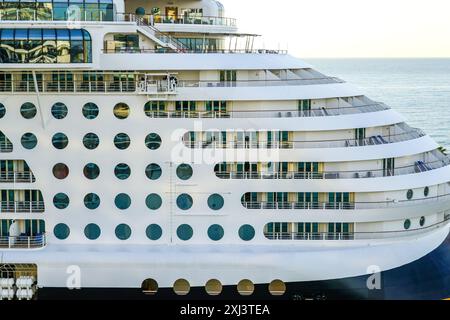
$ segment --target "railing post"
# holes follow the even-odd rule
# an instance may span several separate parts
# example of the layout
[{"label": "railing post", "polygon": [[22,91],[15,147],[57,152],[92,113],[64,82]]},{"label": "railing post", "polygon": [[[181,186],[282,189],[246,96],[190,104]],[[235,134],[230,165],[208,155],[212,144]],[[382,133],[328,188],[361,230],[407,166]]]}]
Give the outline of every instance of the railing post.
[{"label": "railing post", "polygon": [[28,248],[31,248],[31,236],[27,237],[28,244]]}]

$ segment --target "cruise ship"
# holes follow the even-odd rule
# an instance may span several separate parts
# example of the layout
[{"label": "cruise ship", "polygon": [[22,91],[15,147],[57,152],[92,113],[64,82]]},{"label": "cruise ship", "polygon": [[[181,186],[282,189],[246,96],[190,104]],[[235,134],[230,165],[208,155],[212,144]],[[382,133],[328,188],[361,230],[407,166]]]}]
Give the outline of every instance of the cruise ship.
[{"label": "cruise ship", "polygon": [[235,19],[227,17],[221,2],[209,0],[0,0],[0,299],[5,300],[58,299],[237,299],[327,300],[336,299],[444,299],[450,297],[450,160],[445,149],[422,131],[407,124],[404,117],[383,103],[371,100],[361,90],[340,79],[319,73],[314,67],[282,50],[257,47],[259,35],[239,31]]}]

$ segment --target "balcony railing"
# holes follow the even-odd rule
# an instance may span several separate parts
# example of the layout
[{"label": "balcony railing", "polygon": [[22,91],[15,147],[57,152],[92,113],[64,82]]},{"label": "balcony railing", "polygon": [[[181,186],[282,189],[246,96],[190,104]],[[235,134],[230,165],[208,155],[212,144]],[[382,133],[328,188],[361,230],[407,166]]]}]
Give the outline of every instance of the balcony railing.
[{"label": "balcony railing", "polygon": [[343,148],[350,147],[373,146],[407,141],[420,138],[426,135],[424,132],[419,129],[414,129],[411,131],[393,135],[385,136],[378,135],[363,139],[351,139],[329,140],[301,141],[213,141],[184,141],[185,145],[190,148],[196,148],[233,149],[292,149],[325,148]]},{"label": "balcony railing", "polygon": [[15,172],[4,172],[0,173],[0,183],[31,183],[35,181],[35,178],[32,172],[26,171],[17,171]]},{"label": "balcony railing", "polygon": [[177,53],[190,54],[277,54],[284,55],[288,53],[288,50],[272,49],[208,49],[210,48],[195,49],[183,48],[182,50],[174,51],[173,49],[163,48],[153,49],[130,47],[123,47],[119,48],[109,49],[104,49],[101,51],[105,54],[137,54],[135,53],[144,54],[150,53],[153,54],[173,54]]},{"label": "balcony railing", "polygon": [[324,240],[338,241],[357,240],[369,240],[386,239],[397,238],[420,235],[440,228],[448,224],[449,218],[445,218],[443,221],[423,228],[407,230],[371,232],[340,232],[342,233],[331,232],[265,232],[264,235],[268,240],[295,240],[306,241],[317,240],[315,241]]},{"label": "balcony railing", "polygon": [[[75,93],[79,92],[86,93],[138,93],[142,81],[81,81],[46,81],[38,80],[37,83],[39,92],[44,93]],[[228,87],[259,87],[282,86],[295,86],[321,84],[341,83],[344,81],[331,77],[319,78],[295,80],[275,80],[265,81],[265,80],[225,82],[216,82],[192,80],[177,80],[176,87],[190,88],[209,87],[225,88]],[[0,81],[0,92],[10,92],[14,93],[31,92],[36,92],[36,87],[33,81],[25,81],[14,80],[10,81]]]},{"label": "balcony railing", "polygon": [[368,105],[364,105],[351,107],[333,108],[324,108],[307,111],[283,110],[278,109],[268,110],[244,110],[222,111],[178,111],[174,110],[170,111],[156,111],[146,112],[147,116],[155,118],[234,118],[278,118],[301,117],[318,117],[333,116],[382,111],[390,108],[383,104],[372,104]]},{"label": "balcony railing", "polygon": [[19,236],[0,236],[0,249],[30,249],[41,248],[46,245],[46,237],[45,233],[40,235],[32,236],[23,235]]},{"label": "balcony railing", "polygon": [[[11,142],[1,142],[0,145],[0,152],[6,152],[4,153],[12,152],[13,150],[13,146]],[[1,93],[1,88],[0,91]]]},{"label": "balcony railing", "polygon": [[393,208],[405,206],[412,206],[424,204],[431,204],[441,202],[446,202],[450,201],[450,194],[446,194],[440,196],[408,200],[399,200],[395,199],[387,201],[369,202],[307,202],[289,201],[277,202],[257,201],[247,202],[245,201],[241,203],[245,208],[250,209],[284,210],[347,210],[370,209],[374,209]]},{"label": "balcony railing", "polygon": [[128,21],[133,21],[137,18],[143,19],[145,23],[150,25],[155,24],[171,24],[204,25],[211,25],[232,27],[236,27],[237,25],[236,19],[232,18],[225,17],[209,16],[199,16],[195,17],[183,16],[151,15],[146,14],[146,15],[137,16],[134,14],[118,14],[118,19]]},{"label": "balcony railing", "polygon": [[[112,21],[122,18],[118,15],[114,16],[113,10],[106,10],[94,9],[80,10],[79,14],[74,11],[69,14],[69,10],[65,10],[64,12],[59,11],[56,13],[51,9],[47,10],[43,8],[26,8],[18,9],[8,8],[7,11],[0,11],[0,21],[59,21],[63,22],[90,21],[97,21],[101,22],[106,21]],[[80,5],[83,6],[82,2]]]},{"label": "balcony railing", "polygon": [[412,174],[434,170],[450,165],[450,159],[446,157],[445,159],[426,163],[424,162],[417,161],[416,164],[410,166],[398,167],[392,170],[388,169],[359,170],[351,171],[334,171],[312,172],[300,172],[296,171],[278,172],[263,171],[257,172],[240,172],[234,171],[220,172],[216,172],[216,176],[222,179],[263,179],[286,180],[299,180],[314,179],[318,180],[325,179],[351,179],[374,178],[395,176]]},{"label": "balcony railing", "polygon": [[43,201],[0,201],[0,212],[5,213],[39,213],[44,212],[45,208],[44,203]]}]

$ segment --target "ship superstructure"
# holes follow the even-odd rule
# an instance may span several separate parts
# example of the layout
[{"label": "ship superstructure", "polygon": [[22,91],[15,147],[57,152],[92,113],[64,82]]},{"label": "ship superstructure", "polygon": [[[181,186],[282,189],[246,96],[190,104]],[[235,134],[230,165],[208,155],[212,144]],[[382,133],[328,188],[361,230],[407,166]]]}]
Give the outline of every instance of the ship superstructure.
[{"label": "ship superstructure", "polygon": [[238,32],[236,20],[225,16],[223,5],[213,0],[168,1],[136,0],[1,0],[0,13],[0,299],[25,299],[70,296],[92,297],[123,296],[130,298],[186,298],[275,297],[286,299],[327,298],[446,298],[449,293],[448,221],[450,217],[450,160],[444,149],[420,129],[410,127],[403,116],[340,79],[323,74],[284,51],[254,47],[256,35]]}]

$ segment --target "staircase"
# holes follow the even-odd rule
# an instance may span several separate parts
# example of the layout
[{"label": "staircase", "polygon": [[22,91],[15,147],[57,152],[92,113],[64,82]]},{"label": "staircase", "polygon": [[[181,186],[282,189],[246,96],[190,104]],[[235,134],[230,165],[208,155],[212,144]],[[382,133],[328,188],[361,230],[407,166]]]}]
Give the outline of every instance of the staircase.
[{"label": "staircase", "polygon": [[166,33],[159,31],[156,27],[151,25],[145,21],[142,17],[133,16],[133,20],[137,23],[139,31],[163,47],[168,48],[177,52],[184,52],[188,51],[188,48],[175,38]]}]

